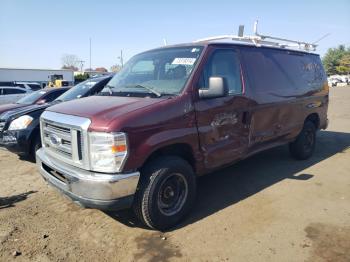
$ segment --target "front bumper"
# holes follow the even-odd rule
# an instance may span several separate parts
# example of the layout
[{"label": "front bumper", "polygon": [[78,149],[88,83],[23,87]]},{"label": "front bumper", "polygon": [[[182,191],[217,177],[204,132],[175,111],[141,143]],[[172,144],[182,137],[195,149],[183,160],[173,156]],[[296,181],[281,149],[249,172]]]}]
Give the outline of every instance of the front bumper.
[{"label": "front bumper", "polygon": [[6,130],[0,133],[0,146],[5,148],[14,153],[19,154],[29,154],[30,152],[31,134],[32,130],[23,129],[23,130],[10,131]]},{"label": "front bumper", "polygon": [[45,154],[45,150],[42,148],[36,152],[37,164],[41,174],[46,181],[53,186],[69,197],[75,202],[85,207],[94,208],[105,210],[117,210],[131,207],[133,199],[139,179],[140,173],[136,172],[123,174],[110,174],[96,173],[78,168],[53,159]]}]

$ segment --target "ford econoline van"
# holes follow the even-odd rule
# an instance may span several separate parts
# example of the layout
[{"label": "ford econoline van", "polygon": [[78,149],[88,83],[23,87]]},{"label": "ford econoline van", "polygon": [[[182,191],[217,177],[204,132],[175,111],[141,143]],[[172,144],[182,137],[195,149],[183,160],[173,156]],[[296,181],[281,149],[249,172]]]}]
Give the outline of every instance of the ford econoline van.
[{"label": "ford econoline van", "polygon": [[75,201],[86,207],[102,209],[133,208],[137,217],[149,227],[163,230],[175,225],[189,212],[195,201],[197,177],[229,165],[263,150],[288,143],[292,157],[301,160],[311,158],[315,148],[317,130],[327,128],[328,88],[327,79],[319,55],[308,52],[281,48],[232,43],[209,42],[204,42],[162,47],[139,54],[130,59],[123,69],[109,81],[101,95],[72,101],[50,107],[41,115],[41,132],[43,147],[37,151],[37,164],[45,180]]}]

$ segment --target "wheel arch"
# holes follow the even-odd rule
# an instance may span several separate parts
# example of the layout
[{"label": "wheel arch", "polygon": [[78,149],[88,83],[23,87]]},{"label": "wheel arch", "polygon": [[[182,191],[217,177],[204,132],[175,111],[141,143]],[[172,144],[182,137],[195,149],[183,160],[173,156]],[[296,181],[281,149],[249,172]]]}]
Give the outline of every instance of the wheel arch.
[{"label": "wheel arch", "polygon": [[181,158],[188,162],[192,168],[195,173],[196,171],[196,162],[194,154],[192,147],[188,144],[184,143],[175,143],[177,144],[166,145],[159,148],[158,148],[149,155],[144,162],[145,163],[141,166],[144,166],[151,161],[161,156],[176,156]]},{"label": "wheel arch", "polygon": [[309,114],[306,118],[304,122],[305,124],[308,121],[312,122],[315,126],[317,130],[318,129],[320,128],[320,118],[318,114],[319,113],[313,113]]}]

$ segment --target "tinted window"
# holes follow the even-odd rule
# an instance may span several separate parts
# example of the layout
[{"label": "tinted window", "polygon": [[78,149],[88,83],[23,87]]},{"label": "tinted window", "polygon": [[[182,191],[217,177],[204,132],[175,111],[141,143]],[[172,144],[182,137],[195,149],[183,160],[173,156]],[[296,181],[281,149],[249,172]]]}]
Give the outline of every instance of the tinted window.
[{"label": "tinted window", "polygon": [[16,89],[4,89],[3,92],[3,94],[7,95],[18,94],[22,94],[26,92],[24,90]]},{"label": "tinted window", "polygon": [[274,97],[279,97],[292,98],[313,89],[321,89],[324,81],[325,81],[325,75],[319,57],[315,55],[306,54],[290,51],[259,48],[247,48],[242,50],[242,55],[244,59],[248,77],[250,81],[252,91],[256,93],[264,93],[264,97],[270,101],[274,101]]},{"label": "tinted window", "polygon": [[229,90],[229,94],[239,94],[242,92],[242,88],[240,68],[240,64],[239,59],[237,53],[233,50],[218,50],[213,53],[205,67],[202,73],[200,80],[199,87],[202,88],[209,88],[209,77],[223,77],[226,84]]},{"label": "tinted window", "polygon": [[16,87],[25,88],[25,85],[24,84],[20,84],[16,83]]},{"label": "tinted window", "polygon": [[46,102],[50,102],[54,100],[67,91],[67,89],[62,89],[58,88],[58,89],[49,93],[42,98],[45,99]]},{"label": "tinted window", "polygon": [[98,94],[103,90],[106,85],[111,79],[111,77],[109,77],[97,83],[96,84],[91,90],[89,95],[94,95]]},{"label": "tinted window", "polygon": [[14,83],[12,82],[0,82],[0,86],[14,86]]}]

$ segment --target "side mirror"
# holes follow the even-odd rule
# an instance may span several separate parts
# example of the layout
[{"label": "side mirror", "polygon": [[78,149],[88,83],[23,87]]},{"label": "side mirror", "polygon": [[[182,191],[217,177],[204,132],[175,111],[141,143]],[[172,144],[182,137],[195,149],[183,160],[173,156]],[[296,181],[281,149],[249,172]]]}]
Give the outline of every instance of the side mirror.
[{"label": "side mirror", "polygon": [[42,105],[46,103],[46,100],[45,99],[41,99],[35,103],[38,105]]},{"label": "side mirror", "polygon": [[209,80],[209,88],[207,89],[199,89],[199,97],[202,98],[215,98],[224,97],[228,95],[228,90],[225,84],[225,79],[222,77],[210,77]]}]

